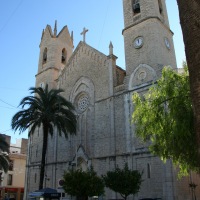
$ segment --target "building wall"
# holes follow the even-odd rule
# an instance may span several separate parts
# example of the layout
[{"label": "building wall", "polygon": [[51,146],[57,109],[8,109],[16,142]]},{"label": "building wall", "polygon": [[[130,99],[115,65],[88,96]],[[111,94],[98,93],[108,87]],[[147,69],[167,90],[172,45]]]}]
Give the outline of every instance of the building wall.
[{"label": "building wall", "polygon": [[[14,198],[17,200],[22,200],[23,198],[24,187],[25,179],[25,173],[26,165],[27,151],[26,153],[27,148],[27,144],[28,140],[26,139],[17,139],[15,144],[11,144],[10,141],[11,141],[11,137],[6,135],[4,135],[10,147],[9,159],[11,160],[12,166],[13,167],[10,167],[8,172],[6,173],[2,171],[1,179],[2,177],[1,185],[0,190],[1,188],[1,196],[2,200],[5,196],[11,197],[9,198]],[[10,183],[8,179],[11,175],[12,176],[12,180]]]},{"label": "building wall", "polygon": [[2,182],[2,186],[8,186],[8,174],[14,175],[13,176],[12,186],[11,184],[9,187],[24,187],[25,175],[26,158],[26,155],[17,155],[13,154],[8,157],[12,160],[13,160],[14,166],[13,164],[13,169],[12,171],[8,171],[8,173],[3,175],[3,177],[4,177]]}]

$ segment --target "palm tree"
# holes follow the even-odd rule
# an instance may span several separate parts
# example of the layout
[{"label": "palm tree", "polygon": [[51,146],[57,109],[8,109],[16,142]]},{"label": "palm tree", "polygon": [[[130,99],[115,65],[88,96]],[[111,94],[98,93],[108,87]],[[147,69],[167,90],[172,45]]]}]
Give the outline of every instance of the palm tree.
[{"label": "palm tree", "polygon": [[179,10],[180,21],[183,34],[187,63],[189,71],[190,82],[191,96],[193,106],[194,116],[194,125],[197,138],[199,154],[199,162],[200,160],[200,83],[199,79],[200,75],[200,11],[200,1],[198,0],[187,0],[189,1],[181,0],[177,0],[177,2]]},{"label": "palm tree", "polygon": [[9,159],[8,155],[9,151],[9,146],[5,139],[5,138],[1,133],[0,136],[0,167],[5,171],[3,172],[7,172],[9,168]]},{"label": "palm tree", "polygon": [[34,133],[36,127],[42,126],[43,130],[43,143],[41,165],[40,172],[40,176],[39,189],[43,189],[43,184],[45,168],[45,161],[46,153],[48,142],[48,137],[49,133],[52,136],[54,132],[53,131],[54,127],[56,127],[60,136],[63,134],[67,138],[68,134],[76,134],[76,117],[74,113],[73,114],[74,109],[73,105],[63,97],[59,94],[65,90],[59,89],[54,89],[48,90],[48,84],[44,89],[40,87],[35,89],[34,87],[30,88],[31,94],[36,94],[33,96],[28,96],[21,100],[20,105],[23,110],[18,112],[13,116],[11,124],[13,131],[19,130],[20,133],[29,128],[29,136]]}]

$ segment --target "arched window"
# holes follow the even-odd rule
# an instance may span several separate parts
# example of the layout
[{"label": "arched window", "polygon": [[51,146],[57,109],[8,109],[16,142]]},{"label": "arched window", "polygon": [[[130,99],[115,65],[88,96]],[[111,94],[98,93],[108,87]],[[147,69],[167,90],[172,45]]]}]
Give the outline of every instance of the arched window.
[{"label": "arched window", "polygon": [[[39,84],[39,88],[40,87],[44,89],[45,87],[45,83],[43,82]],[[39,135],[39,127],[38,129],[38,137]]]},{"label": "arched window", "polygon": [[62,51],[62,54],[61,61],[64,65],[66,62],[67,53],[65,47]]},{"label": "arched window", "polygon": [[47,61],[47,48],[45,48],[43,54],[43,63],[44,65]]},{"label": "arched window", "polygon": [[163,13],[162,0],[158,0],[159,10],[160,14],[164,14]]},{"label": "arched window", "polygon": [[132,6],[134,14],[136,14],[140,13],[140,0],[133,0],[132,2]]}]

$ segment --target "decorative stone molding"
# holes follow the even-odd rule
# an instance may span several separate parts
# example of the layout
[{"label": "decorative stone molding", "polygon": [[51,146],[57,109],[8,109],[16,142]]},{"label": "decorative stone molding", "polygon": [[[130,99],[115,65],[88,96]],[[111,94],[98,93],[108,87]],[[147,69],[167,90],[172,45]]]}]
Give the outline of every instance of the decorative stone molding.
[{"label": "decorative stone molding", "polygon": [[90,97],[91,102],[94,102],[94,85],[93,83],[89,78],[85,77],[81,77],[76,83],[72,89],[70,96],[70,101],[73,103],[77,97],[78,96],[82,93],[88,94],[89,99]]},{"label": "decorative stone molding", "polygon": [[86,171],[91,165],[91,161],[85,151],[84,147],[82,145],[78,145],[80,146],[78,147],[75,155],[71,163],[77,167],[75,168],[82,168],[83,171]]},{"label": "decorative stone molding", "polygon": [[150,66],[146,64],[140,64],[134,71],[131,75],[129,81],[129,90],[135,89],[136,88],[140,85],[141,86],[146,84],[150,82],[156,81],[157,77],[156,71]]}]

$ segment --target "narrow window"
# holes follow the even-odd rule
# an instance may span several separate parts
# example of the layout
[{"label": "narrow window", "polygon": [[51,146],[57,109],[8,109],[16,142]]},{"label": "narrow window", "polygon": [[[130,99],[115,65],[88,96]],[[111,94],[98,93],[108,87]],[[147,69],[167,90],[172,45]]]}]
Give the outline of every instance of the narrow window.
[{"label": "narrow window", "polygon": [[[39,87],[43,88],[44,90],[45,86],[44,82],[43,82],[41,83],[40,83]],[[39,131],[38,129],[38,133],[39,135]]]},{"label": "narrow window", "polygon": [[62,52],[61,62],[64,64],[66,63],[66,59],[67,53],[65,49],[63,49]]},{"label": "narrow window", "polygon": [[132,6],[134,14],[136,14],[140,13],[140,0],[133,0],[132,2]]},{"label": "narrow window", "polygon": [[36,148],[36,158],[38,154],[38,145]]},{"label": "narrow window", "polygon": [[45,48],[43,54],[43,63],[44,65],[47,61],[47,48]]},{"label": "narrow window", "polygon": [[12,160],[10,160],[9,167],[9,171],[13,171],[14,163],[14,161]]},{"label": "narrow window", "polygon": [[[40,128],[38,126],[38,138],[39,136],[39,132]],[[44,89],[43,86],[42,88]]]},{"label": "narrow window", "polygon": [[12,174],[8,174],[7,185],[12,185],[13,177],[13,175]]},{"label": "narrow window", "polygon": [[35,184],[37,181],[37,174],[35,173],[34,180]]},{"label": "narrow window", "polygon": [[162,2],[161,1],[163,0],[158,0],[159,10],[160,14],[163,14]]},{"label": "narrow window", "polygon": [[151,177],[151,167],[149,163],[147,165],[147,178],[150,179]]}]

